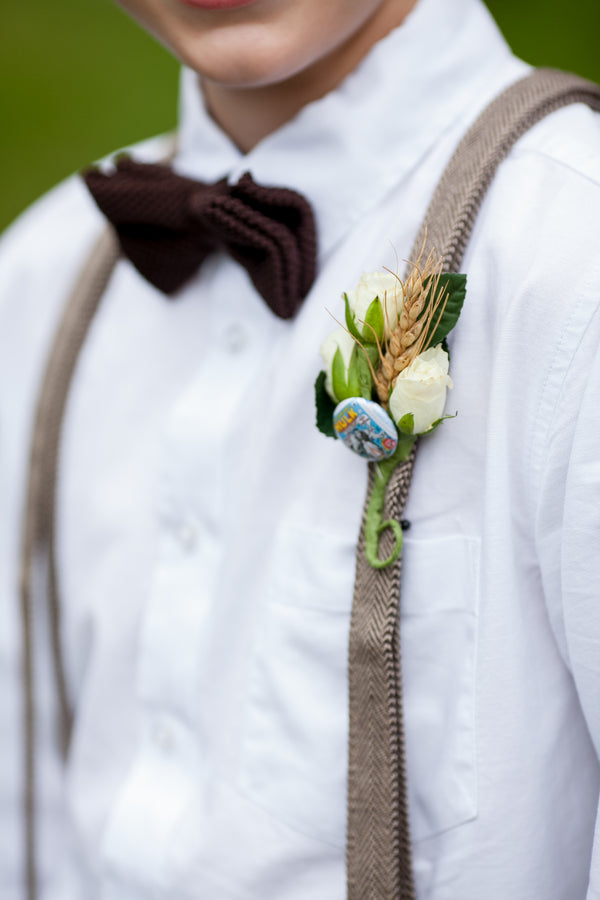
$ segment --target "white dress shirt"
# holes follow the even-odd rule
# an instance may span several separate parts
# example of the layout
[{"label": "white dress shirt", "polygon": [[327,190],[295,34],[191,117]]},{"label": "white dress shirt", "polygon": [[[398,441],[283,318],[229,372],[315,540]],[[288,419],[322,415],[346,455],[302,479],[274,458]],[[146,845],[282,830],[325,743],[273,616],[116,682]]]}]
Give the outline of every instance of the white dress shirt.
[{"label": "white dress shirt", "polygon": [[[251,174],[258,182],[300,189],[314,205],[319,233],[319,276],[295,321],[278,320],[257,295],[245,271],[222,254],[213,256],[173,301],[156,292],[125,260],[118,263],[76,370],[64,425],[58,500],[58,558],[67,678],[77,722],[65,771],[56,749],[47,646],[41,639],[36,657],[44,717],[39,753],[43,900],[341,900],[345,895],[347,648],[356,545],[367,475],[365,463],[314,427],[313,383],[321,365],[317,349],[342,313],[341,292],[354,287],[362,272],[388,266],[401,272],[429,198],[458,140],[491,97],[528,70],[511,55],[480,0],[421,0],[404,25],[384,39],[342,85],[243,156],[207,116],[192,72],[184,72],[177,171],[206,180]],[[599,786],[600,698],[600,119],[579,105],[556,113],[525,136],[503,164],[482,208],[463,266],[470,278],[466,306],[450,341],[452,379],[446,412],[458,414],[421,443],[407,511],[401,617],[411,822],[418,900],[600,900],[600,850],[592,854]],[[104,223],[78,178],[43,198],[5,237],[1,258],[0,327],[0,899],[22,899],[20,688],[17,572],[28,441],[43,363],[66,296]],[[158,159],[164,144],[153,141],[134,150],[139,159]]]}]

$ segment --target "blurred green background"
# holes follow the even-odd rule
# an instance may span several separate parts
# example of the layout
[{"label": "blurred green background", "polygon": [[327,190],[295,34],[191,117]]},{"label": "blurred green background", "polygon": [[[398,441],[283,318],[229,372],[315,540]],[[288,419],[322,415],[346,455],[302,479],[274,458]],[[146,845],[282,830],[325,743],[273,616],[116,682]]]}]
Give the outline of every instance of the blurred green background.
[{"label": "blurred green background", "polygon": [[[175,62],[108,0],[1,0],[0,108],[2,113],[0,164],[4,173],[0,202],[0,229],[39,194],[77,168],[117,148],[154,133],[170,129],[174,126],[178,71]],[[490,8],[515,51],[531,63],[570,69],[600,82],[600,0],[488,0]]]}]

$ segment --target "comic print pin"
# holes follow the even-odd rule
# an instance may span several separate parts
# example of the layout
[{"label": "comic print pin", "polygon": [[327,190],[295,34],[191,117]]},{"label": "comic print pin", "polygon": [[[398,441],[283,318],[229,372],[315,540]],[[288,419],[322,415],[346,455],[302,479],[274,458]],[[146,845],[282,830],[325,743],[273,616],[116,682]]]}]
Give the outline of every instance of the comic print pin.
[{"label": "comic print pin", "polygon": [[392,456],[398,444],[398,434],[394,422],[378,403],[356,396],[340,402],[335,408],[333,422],[335,432],[348,448],[367,460],[378,461]]}]

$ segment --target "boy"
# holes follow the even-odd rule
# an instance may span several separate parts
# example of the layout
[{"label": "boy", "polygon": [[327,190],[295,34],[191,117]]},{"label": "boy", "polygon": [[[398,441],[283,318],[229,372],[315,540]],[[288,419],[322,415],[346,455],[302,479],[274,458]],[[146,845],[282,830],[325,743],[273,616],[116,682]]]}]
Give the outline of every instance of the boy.
[{"label": "boy", "polygon": [[[182,116],[172,168],[187,179],[235,184],[248,171],[256,183],[300,191],[313,207],[317,230],[317,278],[295,317],[281,319],[265,304],[245,269],[223,252],[212,252],[169,301],[124,259],[117,264],[77,366],[63,426],[58,487],[57,560],[67,687],[76,720],[64,769],[56,747],[47,640],[35,647],[44,721],[39,740],[40,895],[45,898],[207,898],[217,900],[340,900],[345,896],[347,646],[356,543],[367,479],[366,463],[314,428],[313,391],[320,345],[361,273],[406,259],[431,195],[459,140],[484,106],[528,69],[512,57],[479,0],[128,0],[122,4],[184,62]],[[544,120],[521,140],[499,172],[481,210],[463,265],[469,279],[467,302],[451,340],[453,392],[446,411],[459,415],[422,441],[406,513],[401,629],[413,866],[418,900],[567,900],[600,898],[600,863],[593,844],[600,770],[598,567],[599,430],[600,124],[590,110],[574,105]],[[0,316],[1,553],[3,728],[6,736],[18,731],[20,678],[16,588],[28,443],[43,364],[66,297],[105,223],[80,180],[70,180],[26,215],[4,240]],[[22,897],[18,742],[5,740],[2,772],[5,896]],[[136,147],[135,159],[156,163],[169,153],[166,141]]]}]

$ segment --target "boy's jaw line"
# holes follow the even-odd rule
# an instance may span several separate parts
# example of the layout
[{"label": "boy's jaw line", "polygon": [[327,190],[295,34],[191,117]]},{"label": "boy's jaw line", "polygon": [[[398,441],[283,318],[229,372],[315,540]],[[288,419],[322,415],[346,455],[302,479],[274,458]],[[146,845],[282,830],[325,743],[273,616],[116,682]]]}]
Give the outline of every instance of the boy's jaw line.
[{"label": "boy's jaw line", "polygon": [[351,34],[347,41],[335,47],[325,57],[317,58],[314,63],[280,81],[251,84],[238,84],[212,80],[199,73],[199,82],[207,107],[215,121],[223,129],[242,152],[249,152],[265,137],[292,119],[303,107],[330,92],[353,70],[376,42],[401,23],[418,0],[394,0],[390,4],[391,15],[379,20],[373,17],[356,33]]}]

